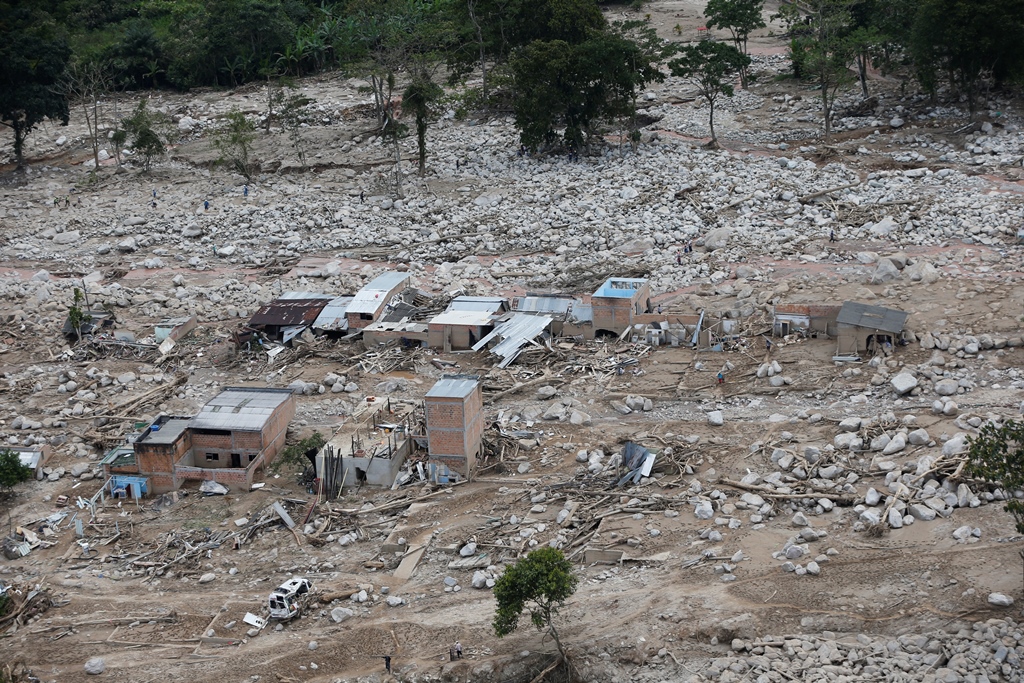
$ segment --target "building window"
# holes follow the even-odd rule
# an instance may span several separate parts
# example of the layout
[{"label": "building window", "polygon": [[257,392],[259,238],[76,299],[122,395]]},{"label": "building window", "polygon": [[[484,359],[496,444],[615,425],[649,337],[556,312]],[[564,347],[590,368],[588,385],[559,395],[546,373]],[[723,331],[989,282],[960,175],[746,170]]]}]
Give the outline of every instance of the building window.
[{"label": "building window", "polygon": [[251,464],[256,458],[258,454],[252,453],[248,455],[248,460]]},{"label": "building window", "polygon": [[209,461],[219,461],[219,454],[217,453],[212,453],[208,452],[207,454],[206,452],[206,460]]},{"label": "building window", "polygon": [[373,320],[373,315],[369,313],[360,313],[360,320]]}]

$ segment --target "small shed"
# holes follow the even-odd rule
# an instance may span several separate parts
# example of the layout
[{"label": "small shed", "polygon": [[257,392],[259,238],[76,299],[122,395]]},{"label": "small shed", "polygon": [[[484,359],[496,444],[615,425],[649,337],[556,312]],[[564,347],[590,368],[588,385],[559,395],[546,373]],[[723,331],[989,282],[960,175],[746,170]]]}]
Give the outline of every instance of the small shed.
[{"label": "small shed", "polygon": [[0,448],[0,450],[9,450],[17,454],[19,459],[20,464],[31,469],[34,477],[38,480],[43,480],[43,469],[46,463],[52,455],[52,448],[47,444],[42,444],[28,447],[12,447]]},{"label": "small shed", "polygon": [[427,392],[424,400],[429,459],[440,463],[464,477],[471,478],[477,458],[481,451],[484,425],[482,391],[478,377],[465,375],[446,375]]},{"label": "small shed", "polygon": [[776,304],[773,308],[773,336],[782,336],[797,333],[812,337],[822,334],[833,336],[837,334],[836,322],[841,306],[837,304]]},{"label": "small shed", "polygon": [[613,278],[605,281],[591,296],[591,303],[593,311],[593,324],[595,331],[619,335],[632,325],[635,317],[652,312],[651,297],[648,279],[641,278]]},{"label": "small shed", "polygon": [[494,314],[487,310],[455,310],[449,309],[430,320],[428,324],[428,343],[431,348],[439,348],[446,352],[469,349],[490,332],[494,326]]},{"label": "small shed", "polygon": [[843,304],[837,316],[837,356],[859,356],[862,352],[871,354],[890,351],[900,342],[909,314],[900,310],[847,301]]}]

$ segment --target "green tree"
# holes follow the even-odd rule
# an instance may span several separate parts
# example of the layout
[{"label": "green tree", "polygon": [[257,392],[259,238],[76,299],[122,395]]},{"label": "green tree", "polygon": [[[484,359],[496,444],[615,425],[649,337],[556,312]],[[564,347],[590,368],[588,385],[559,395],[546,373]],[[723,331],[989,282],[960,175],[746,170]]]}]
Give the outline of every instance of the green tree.
[{"label": "green tree", "polygon": [[308,454],[315,454],[320,451],[327,442],[326,438],[318,431],[314,431],[311,435],[290,446],[285,447],[275,459],[271,468],[275,473],[286,467],[304,467],[309,464]]},{"label": "green tree", "polygon": [[948,74],[949,83],[966,97],[971,119],[976,113],[979,87],[984,78],[990,75],[998,83],[1021,77],[1024,73],[1024,0],[921,0],[913,20],[909,47],[919,80],[924,87],[934,93],[943,74]]},{"label": "green tree", "polygon": [[[831,122],[835,99],[841,86],[850,82],[849,64],[851,60],[851,44],[848,39],[852,23],[851,8],[857,0],[805,0],[810,13],[807,18],[806,32],[793,43],[792,50],[800,53],[799,61],[804,71],[804,76],[814,80],[819,89],[824,119],[824,137],[826,141],[831,140]],[[798,58],[794,55],[795,64]]]},{"label": "green tree", "polygon": [[433,115],[433,106],[443,93],[441,87],[434,82],[430,73],[425,69],[419,69],[404,91],[402,103],[403,109],[411,111],[415,117],[418,154],[418,169],[421,176],[425,174],[425,167],[427,154],[426,135],[429,118]]},{"label": "green tree", "polygon": [[589,39],[575,44],[562,40],[536,41],[515,51],[510,62],[514,90],[513,111],[523,144],[535,150],[540,144],[551,145],[558,141],[560,128],[563,143],[571,150],[582,150],[594,132],[597,121],[624,116],[634,106],[636,95],[647,83],[665,78],[658,66],[662,53],[647,50],[617,30],[594,31]]},{"label": "green tree", "polygon": [[497,581],[493,590],[497,606],[493,627],[496,635],[500,638],[510,634],[518,628],[520,618],[524,610],[528,610],[532,622],[537,629],[546,631],[554,640],[561,657],[565,660],[565,651],[554,624],[554,619],[559,609],[575,591],[578,581],[571,564],[559,549],[545,547],[533,551],[507,569]]},{"label": "green tree", "polygon": [[1015,519],[1017,532],[1024,534],[1024,499],[1014,498],[1014,492],[1024,489],[1024,422],[1008,420],[1000,426],[990,423],[983,425],[977,436],[973,436],[968,439],[968,461],[964,472],[969,476],[989,482],[1001,488],[1008,497],[1005,508]]},{"label": "green tree", "polygon": [[228,164],[237,172],[244,176],[247,181],[251,181],[255,170],[255,162],[253,154],[253,143],[255,139],[255,126],[237,109],[232,109],[226,116],[226,123],[216,134],[213,141],[215,147],[220,153],[219,162]]},{"label": "green tree", "polygon": [[[763,16],[764,0],[709,0],[704,10],[704,14],[707,19],[706,24],[709,29],[717,26],[729,30],[735,46],[742,54],[747,55],[747,43],[750,33],[755,30],[766,26]],[[743,66],[739,72],[742,88],[747,89],[747,67]]]},{"label": "green tree", "polygon": [[27,3],[16,3],[14,7],[0,2],[0,123],[13,131],[15,159],[19,167],[23,164],[24,142],[33,129],[45,119],[52,119],[67,125],[69,118],[69,106],[67,96],[59,90],[58,84],[71,54],[67,42],[50,16]]},{"label": "green tree", "polygon": [[30,479],[33,475],[32,469],[21,464],[18,454],[8,449],[4,449],[0,451],[0,489],[9,490],[14,487],[17,483]]},{"label": "green tree", "polygon": [[87,312],[82,309],[81,305],[85,300],[85,295],[81,289],[75,287],[73,290],[73,301],[68,312],[68,320],[72,329],[74,330],[77,340],[81,340],[82,336],[82,325],[92,322],[92,318]]},{"label": "green tree", "polygon": [[680,56],[669,63],[670,70],[676,77],[689,78],[694,82],[700,95],[706,100],[709,106],[709,125],[711,133],[710,146],[714,147],[718,144],[714,124],[715,105],[721,95],[732,97],[735,91],[728,79],[748,65],[750,58],[731,45],[710,41],[703,41],[682,48]]},{"label": "green tree", "polygon": [[157,129],[166,123],[166,117],[149,109],[147,99],[142,99],[130,116],[123,120],[121,128],[133,151],[137,154],[141,155],[144,161],[144,171],[148,173],[154,159],[162,157],[166,151],[165,145]]}]

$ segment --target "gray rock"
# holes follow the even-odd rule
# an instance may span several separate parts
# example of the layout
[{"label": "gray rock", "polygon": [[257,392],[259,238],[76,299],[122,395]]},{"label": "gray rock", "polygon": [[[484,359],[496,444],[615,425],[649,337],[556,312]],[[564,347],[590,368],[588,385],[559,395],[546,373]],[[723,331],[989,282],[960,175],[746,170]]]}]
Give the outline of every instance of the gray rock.
[{"label": "gray rock", "polygon": [[950,396],[956,394],[959,387],[958,381],[951,379],[943,379],[935,383],[934,389],[936,393],[941,396]]},{"label": "gray rock", "polygon": [[930,437],[927,431],[922,428],[913,431],[908,434],[908,440],[910,444],[916,446],[927,445],[930,441]]},{"label": "gray rock", "polygon": [[307,649],[311,651],[314,651],[318,649],[318,642],[316,641],[310,641],[308,644]]},{"label": "gray rock", "polygon": [[336,623],[341,623],[346,620],[355,616],[355,612],[348,608],[338,607],[331,610],[330,614],[332,619]]},{"label": "gray rock", "polygon": [[931,521],[935,519],[937,513],[932,508],[926,505],[918,504],[911,504],[908,509],[910,514],[914,519],[922,521]]},{"label": "gray rock", "polygon": [[903,395],[908,393],[918,386],[918,379],[909,373],[900,373],[891,379],[890,383],[897,395]]},{"label": "gray rock", "polygon": [[202,584],[209,583],[215,580],[216,576],[214,572],[204,573],[200,578],[198,583]]},{"label": "gray rock", "polygon": [[85,663],[84,668],[85,673],[91,675],[98,675],[104,673],[106,668],[105,661],[102,657],[92,657]]},{"label": "gray rock", "polygon": [[476,589],[482,589],[486,588],[487,584],[488,574],[478,570],[474,572],[471,583],[472,587]]},{"label": "gray rock", "polygon": [[395,596],[387,596],[386,601],[389,607],[397,607],[401,606],[405,604],[405,599]]},{"label": "gray rock", "polygon": [[724,422],[722,411],[716,410],[708,413],[707,416],[708,424],[711,426],[723,426]]},{"label": "gray rock", "polygon": [[792,519],[792,525],[800,527],[805,527],[810,525],[810,523],[806,516],[803,512],[796,512]]},{"label": "gray rock", "polygon": [[878,264],[870,280],[870,284],[883,284],[895,281],[900,278],[900,270],[888,259],[884,258],[879,260]]},{"label": "gray rock", "polygon": [[1001,593],[992,593],[988,595],[988,602],[994,606],[1009,607],[1014,604],[1014,599],[1011,597]]},{"label": "gray rock", "polygon": [[477,544],[474,542],[469,542],[460,549],[460,556],[465,557],[469,557],[475,555],[477,550]]},{"label": "gray rock", "polygon": [[839,432],[855,432],[860,429],[862,422],[861,418],[855,417],[852,417],[841,420],[838,426]]}]

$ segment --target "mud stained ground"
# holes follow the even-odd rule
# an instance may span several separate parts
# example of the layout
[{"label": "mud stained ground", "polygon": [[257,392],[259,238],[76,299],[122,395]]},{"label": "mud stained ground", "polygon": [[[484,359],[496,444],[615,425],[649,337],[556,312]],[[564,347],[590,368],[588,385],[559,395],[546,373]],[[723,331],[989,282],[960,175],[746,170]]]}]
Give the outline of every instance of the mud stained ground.
[{"label": "mud stained ground", "polygon": [[[473,481],[446,488],[412,484],[395,491],[364,486],[313,512],[309,523],[332,519],[323,535],[305,524],[313,497],[290,471],[259,473],[262,490],[204,498],[192,484],[168,507],[108,501],[85,531],[96,547],[85,557],[69,524],[26,557],[0,563],[0,579],[23,590],[40,584],[57,605],[0,637],[0,662],[24,661],[41,681],[277,683],[392,680],[527,683],[546,666],[556,646],[528,623],[503,640],[494,637],[492,591],[471,587],[477,570],[491,576],[537,544],[560,543],[579,569],[580,587],[558,615],[559,632],[587,681],[701,681],[711,659],[727,655],[732,641],[809,634],[864,634],[886,638],[963,629],[991,618],[1021,620],[1021,539],[999,501],[941,509],[947,514],[882,531],[863,515],[870,490],[879,492],[884,517],[892,472],[916,476],[918,489],[929,485],[944,442],[989,420],[1021,416],[1023,248],[982,220],[953,237],[895,242],[860,229],[895,212],[924,231],[947,217],[928,212],[947,190],[936,184],[885,204],[832,196],[815,205],[829,219],[790,249],[777,246],[797,199],[816,190],[781,176],[759,189],[769,199],[792,192],[782,209],[746,203],[744,167],[800,157],[823,175],[841,165],[862,182],[905,182],[904,171],[956,172],[964,211],[1021,210],[1022,166],[937,154],[930,143],[981,156],[949,105],[933,117],[923,99],[901,98],[899,78],[872,73],[871,85],[918,124],[912,130],[883,124],[843,131],[828,145],[816,137],[820,119],[814,90],[784,77],[782,26],[772,22],[750,38],[762,77],[718,114],[722,169],[681,190],[671,212],[696,211],[709,196],[729,200],[721,216],[763,220],[770,228],[762,244],[677,255],[685,241],[708,237],[702,230],[613,252],[614,267],[643,267],[672,286],[653,291],[652,303],[673,315],[711,309],[739,322],[747,343],[726,353],[628,342],[567,340],[550,354],[500,371],[486,354],[429,352],[379,375],[357,369],[361,342],[330,342],[278,364],[234,354],[227,339],[256,308],[235,303],[244,295],[263,303],[284,292],[317,290],[321,269],[339,268],[339,294],[385,267],[410,268],[433,296],[447,294],[456,278],[467,293],[510,296],[555,289],[544,269],[569,240],[542,240],[560,220],[558,210],[518,229],[527,236],[508,254],[487,248],[487,230],[536,207],[538,199],[502,200],[500,213],[458,226],[480,241],[466,259],[437,255],[417,263],[417,250],[439,248],[443,220],[430,207],[474,201],[494,188],[525,182],[486,162],[493,149],[459,138],[489,126],[511,141],[509,120],[449,121],[431,130],[433,175],[407,178],[422,209],[415,240],[401,247],[381,215],[391,157],[367,135],[373,125],[364,93],[338,74],[303,80],[302,92],[324,103],[332,125],[309,127],[313,168],[300,168],[284,135],[259,137],[256,154],[268,163],[250,199],[245,181],[211,167],[216,156],[207,133],[188,136],[148,176],[105,162],[96,184],[86,185],[84,127],[74,112],[69,129],[46,127],[27,141],[33,175],[2,174],[0,279],[15,295],[0,301],[0,432],[12,445],[35,433],[59,439],[51,466],[69,471],[56,481],[27,482],[0,503],[0,522],[37,529],[60,497],[90,497],[103,481],[70,476],[72,466],[96,462],[136,418],[191,414],[225,385],[319,383],[330,373],[346,373],[357,391],[301,395],[289,440],[347,429],[364,400],[392,384],[395,398],[417,402],[445,371],[480,375],[496,390],[548,376],[556,398],[538,396],[536,383],[485,405],[485,421],[515,433],[507,460],[485,459]],[[70,360],[58,331],[68,304],[34,295],[28,285],[75,281],[95,271],[138,337],[197,298],[206,312],[179,363],[163,367],[131,357]],[[790,337],[765,348],[770,302],[841,303],[847,299],[906,310],[916,340],[876,363],[835,363],[835,340]],[[80,391],[129,372],[141,377],[110,403],[131,400],[180,370],[189,382],[103,424],[78,414],[51,426],[75,401],[68,371],[75,370]],[[705,110],[688,86],[652,85],[652,98],[671,103],[668,116],[644,130],[645,145],[662,137],[697,147],[706,139]],[[233,106],[259,113],[266,93],[254,85],[226,92],[151,93],[152,105],[177,116],[198,111],[214,119]],[[248,635],[247,613],[265,615],[268,592],[291,576],[309,577],[318,596],[298,619]],[[601,450],[604,464],[631,439],[662,450],[650,479],[617,489],[614,465],[594,475],[586,458]],[[642,9],[666,40],[696,40],[705,2],[655,0]],[[612,163],[594,178],[569,177],[554,189],[537,184],[537,194],[580,203],[634,181]],[[289,250],[269,216],[276,211],[310,243],[338,224],[371,237],[360,246]],[[65,254],[20,243],[52,224],[86,231],[87,247]],[[871,283],[880,256],[934,264],[935,279]],[[299,527],[268,524],[236,549],[231,537],[277,502],[282,500]],[[924,428],[930,440],[890,456],[868,447],[873,437]],[[802,460],[811,448],[839,473],[802,477],[779,465],[780,450]],[[843,418],[875,418],[858,453],[833,448]],[[122,215],[177,227],[128,250]],[[394,577],[403,555],[381,550],[399,537],[427,549],[407,582]],[[922,346],[926,338],[991,338],[992,346],[970,352]],[[932,387],[944,369],[962,381],[947,414]],[[785,573],[781,550],[804,545],[794,563],[818,562],[820,575]],[[898,397],[888,382],[903,370],[915,373],[927,390]],[[216,252],[236,237],[267,258],[231,261]],[[558,400],[587,415],[589,425],[541,418]],[[586,563],[584,548],[625,552],[621,564]],[[773,490],[737,487],[751,473],[764,478],[782,470]],[[621,374],[593,369],[612,356],[639,360]],[[468,542],[477,543],[478,567],[451,565]],[[65,209],[51,204],[73,182],[81,202]],[[758,369],[778,362],[788,383],[775,387]],[[203,237],[186,240],[176,228],[205,220]],[[651,189],[634,209],[638,216],[665,198]],[[649,410],[621,411],[625,397],[650,398]],[[90,677],[82,667],[93,656],[105,659],[106,673]],[[105,233],[87,233],[88,221],[117,216]],[[33,431],[12,426],[16,417],[52,421]],[[1011,100],[999,125],[1020,120],[1020,103]],[[992,592],[1017,598],[1012,608],[989,604]],[[204,541],[211,546],[182,562],[172,561]],[[453,642],[462,642],[465,659],[447,661]],[[711,518],[695,514],[700,501],[713,502]],[[535,163],[558,170],[565,161],[554,156]],[[633,10],[615,7],[609,18],[635,18]],[[691,168],[662,186],[674,193]],[[722,427],[708,425],[714,409],[726,414]],[[830,243],[832,225],[852,236]],[[385,676],[383,656],[391,656],[395,676]],[[930,149],[927,161],[899,155]],[[763,495],[762,503],[742,503],[744,493]],[[201,212],[205,197],[223,214]],[[992,492],[972,481],[972,497]]]}]

